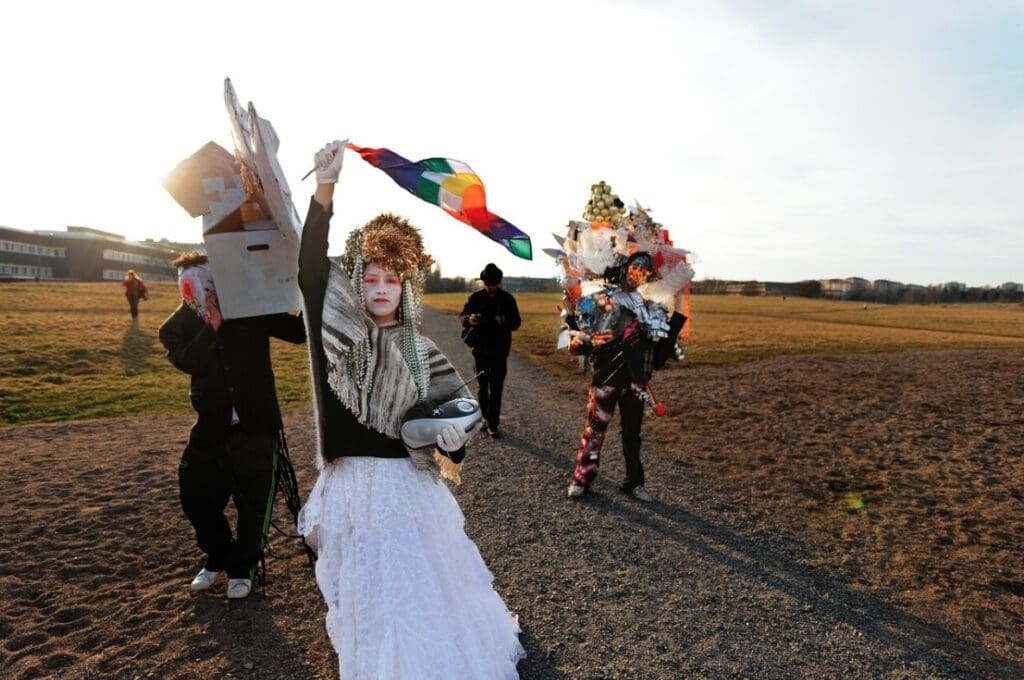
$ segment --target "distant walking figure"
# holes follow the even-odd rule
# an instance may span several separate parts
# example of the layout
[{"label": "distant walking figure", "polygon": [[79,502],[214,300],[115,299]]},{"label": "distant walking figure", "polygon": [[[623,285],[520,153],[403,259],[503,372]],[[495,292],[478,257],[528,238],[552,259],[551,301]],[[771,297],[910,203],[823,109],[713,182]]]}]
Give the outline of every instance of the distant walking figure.
[{"label": "distant walking figure", "polygon": [[463,336],[467,344],[472,348],[478,379],[478,398],[489,435],[493,438],[499,437],[499,431],[503,386],[507,372],[507,361],[512,341],[511,334],[521,326],[521,318],[515,298],[501,287],[503,272],[495,265],[489,262],[479,276],[485,288],[470,295],[458,318],[464,329]]},{"label": "distant walking figure", "polygon": [[129,269],[122,282],[125,289],[125,296],[128,301],[130,308],[130,314],[133,319],[137,318],[139,301],[148,299],[148,290],[145,284],[141,278],[134,270]]}]

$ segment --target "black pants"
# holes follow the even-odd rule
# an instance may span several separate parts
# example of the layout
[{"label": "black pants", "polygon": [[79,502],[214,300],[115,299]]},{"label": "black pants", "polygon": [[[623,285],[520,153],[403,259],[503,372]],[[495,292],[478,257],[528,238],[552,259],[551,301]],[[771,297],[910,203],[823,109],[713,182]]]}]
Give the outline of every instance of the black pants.
[{"label": "black pants", "polygon": [[134,297],[129,297],[128,300],[130,307],[130,313],[132,318],[136,318],[138,313],[139,299]]},{"label": "black pants", "polygon": [[[212,571],[227,570],[229,578],[254,578],[260,554],[266,540],[276,488],[275,470],[278,456],[278,438],[276,434],[254,434],[233,429],[226,443],[222,447],[202,448],[189,444],[184,451],[179,467],[179,486],[181,503],[184,513],[194,528],[199,548],[207,555],[206,568]],[[228,499],[233,500],[238,516],[234,537],[225,515]]]},{"label": "black pants", "polygon": [[601,454],[608,425],[617,406],[620,412],[621,435],[626,477],[620,488],[627,493],[646,482],[640,455],[642,442],[641,431],[645,405],[628,387],[592,386],[589,395],[586,423],[581,438],[581,443],[577,453],[573,476],[574,480],[588,488],[598,474]]},{"label": "black pants", "polygon": [[504,382],[507,374],[507,356],[482,353],[475,350],[474,354],[476,370],[478,373],[482,372],[478,377],[478,398],[484,420],[491,431],[497,431],[500,424],[501,405]]}]

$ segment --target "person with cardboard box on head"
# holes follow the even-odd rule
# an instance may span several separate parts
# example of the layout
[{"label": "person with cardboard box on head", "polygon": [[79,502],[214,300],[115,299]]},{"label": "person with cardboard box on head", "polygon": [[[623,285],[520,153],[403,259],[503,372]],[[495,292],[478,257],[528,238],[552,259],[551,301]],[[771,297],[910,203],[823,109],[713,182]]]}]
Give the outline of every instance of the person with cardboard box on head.
[{"label": "person with cardboard box on head", "polygon": [[[191,376],[189,396],[197,416],[179,465],[179,488],[182,507],[195,532],[199,547],[206,556],[205,564],[189,585],[193,593],[209,589],[226,570],[228,579],[226,595],[230,600],[248,597],[263,553],[279,474],[291,468],[283,442],[282,423],[270,358],[270,337],[298,344],[307,341],[302,316],[284,313],[229,319],[222,315],[213,276],[205,254],[190,251],[173,262],[178,269],[182,303],[161,326],[158,334],[172,365]],[[224,514],[229,499],[238,511],[234,535]]]}]

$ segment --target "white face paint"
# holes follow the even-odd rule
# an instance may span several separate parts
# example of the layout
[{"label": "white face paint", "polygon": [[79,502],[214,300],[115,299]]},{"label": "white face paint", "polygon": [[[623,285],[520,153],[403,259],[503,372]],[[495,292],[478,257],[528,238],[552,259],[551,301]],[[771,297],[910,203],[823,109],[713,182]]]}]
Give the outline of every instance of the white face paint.
[{"label": "white face paint", "polygon": [[397,310],[401,301],[402,287],[401,277],[394,271],[389,271],[384,269],[376,263],[370,263],[365,267],[362,282],[363,297],[366,308],[375,323],[379,325],[395,321],[397,317]]}]

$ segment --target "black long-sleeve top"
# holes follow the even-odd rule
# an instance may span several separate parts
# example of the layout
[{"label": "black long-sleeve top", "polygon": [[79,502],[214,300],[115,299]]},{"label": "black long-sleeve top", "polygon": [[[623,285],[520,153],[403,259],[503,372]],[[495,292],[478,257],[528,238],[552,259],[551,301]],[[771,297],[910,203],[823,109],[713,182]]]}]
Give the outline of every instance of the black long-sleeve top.
[{"label": "black long-sleeve top", "polygon": [[284,313],[236,319],[224,320],[216,332],[191,309],[182,303],[159,328],[159,339],[166,349],[168,358],[175,367],[190,375],[190,401],[198,416],[190,435],[189,443],[199,446],[217,446],[225,441],[232,426],[232,407],[238,415],[237,429],[253,433],[276,433],[282,426],[270,356],[270,336],[298,344],[307,340],[302,318]]},{"label": "black long-sleeve top", "polygon": [[317,407],[316,414],[322,454],[327,461],[346,456],[366,456],[388,458],[408,457],[409,453],[400,439],[392,438],[362,424],[334,395],[327,381],[327,363],[321,333],[323,309],[330,269],[330,263],[327,257],[329,225],[333,212],[312,199],[302,232],[299,259],[299,284],[303,295],[309,330],[310,361]]},{"label": "black long-sleeve top", "polygon": [[[511,348],[511,333],[521,326],[521,317],[514,296],[501,288],[491,294],[485,289],[474,292],[469,297],[460,314],[463,326],[469,326],[468,316],[472,314],[479,314],[480,320],[473,348],[474,355],[508,356]],[[495,319],[499,316],[503,317],[503,323],[499,324]]]}]

